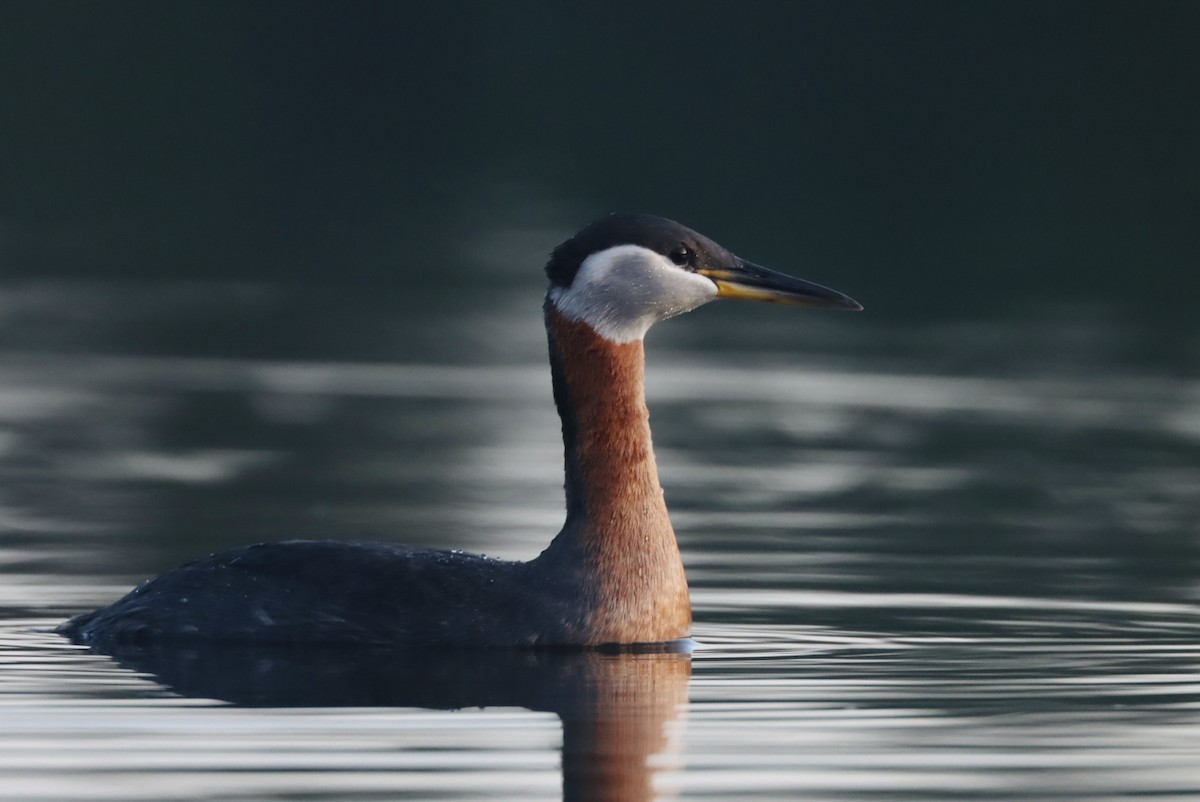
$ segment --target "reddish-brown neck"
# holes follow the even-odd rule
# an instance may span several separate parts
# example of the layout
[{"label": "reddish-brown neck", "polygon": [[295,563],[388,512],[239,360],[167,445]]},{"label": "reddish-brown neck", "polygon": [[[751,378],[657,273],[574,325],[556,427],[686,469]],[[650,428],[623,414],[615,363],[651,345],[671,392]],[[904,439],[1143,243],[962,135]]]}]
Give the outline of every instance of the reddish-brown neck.
[{"label": "reddish-brown neck", "polygon": [[644,354],[641,340],[619,345],[599,336],[587,324],[566,320],[550,305],[546,315],[556,400],[563,423],[566,464],[567,519],[563,530],[537,562],[562,575],[571,575],[588,610],[588,642],[656,642],[689,636],[691,612],[683,566],[658,479],[644,395]]}]

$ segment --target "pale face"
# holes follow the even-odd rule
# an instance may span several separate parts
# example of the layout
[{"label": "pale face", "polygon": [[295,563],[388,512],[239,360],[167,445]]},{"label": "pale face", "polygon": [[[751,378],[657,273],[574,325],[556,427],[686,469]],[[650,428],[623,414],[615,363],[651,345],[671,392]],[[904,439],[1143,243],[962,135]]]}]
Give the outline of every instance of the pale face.
[{"label": "pale face", "polygon": [[569,288],[553,286],[549,296],[556,309],[567,318],[587,324],[601,336],[616,343],[626,343],[641,339],[654,323],[691,310],[718,297],[718,286],[712,280],[675,264],[664,255],[639,245],[620,245],[591,254],[581,264]]}]

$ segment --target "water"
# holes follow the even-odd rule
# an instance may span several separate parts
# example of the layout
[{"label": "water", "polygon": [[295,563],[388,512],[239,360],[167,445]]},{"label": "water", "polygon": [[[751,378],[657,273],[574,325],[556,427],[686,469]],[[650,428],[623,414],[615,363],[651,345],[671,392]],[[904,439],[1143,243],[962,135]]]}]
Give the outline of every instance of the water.
[{"label": "water", "polygon": [[5,287],[0,360],[0,799],[23,800],[326,799],[1015,799],[1200,799],[1200,602],[1199,563],[1200,383],[1149,359],[1155,331],[1093,310],[1057,309],[1020,321],[912,323],[750,306],[709,308],[655,330],[649,340],[649,392],[659,460],[693,588],[697,623],[694,653],[455,657],[195,649],[100,656],[66,643],[49,630],[66,615],[113,599],[138,580],[199,554],[264,538],[317,537],[395,539],[527,559],[548,542],[562,516],[559,439],[548,388],[536,278],[495,277],[463,296],[437,288],[384,299],[371,291],[283,285],[30,282]]},{"label": "water", "polygon": [[[502,3],[41,3],[0,3],[0,769],[0,800],[529,799],[815,799],[1200,799],[1200,543],[1199,204],[1198,3],[1079,2]],[[404,655],[188,650],[100,657],[65,643],[49,630],[66,616],[113,600],[139,580],[207,552],[279,537],[391,539],[528,559],[562,522],[561,455],[540,327],[541,265],[549,248],[586,221],[608,210],[658,211],[697,227],[749,258],[845,290],[868,306],[863,316],[732,305],[705,309],[651,332],[649,390],[660,466],[693,588],[697,623],[694,653],[406,661]]]}]

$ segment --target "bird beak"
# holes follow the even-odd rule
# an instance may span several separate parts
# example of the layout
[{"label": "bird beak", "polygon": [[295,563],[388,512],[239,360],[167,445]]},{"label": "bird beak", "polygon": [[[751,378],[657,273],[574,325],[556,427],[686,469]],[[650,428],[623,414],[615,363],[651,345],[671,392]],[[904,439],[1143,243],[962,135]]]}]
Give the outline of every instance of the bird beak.
[{"label": "bird beak", "polygon": [[697,268],[695,272],[712,280],[718,288],[718,297],[770,302],[803,307],[819,307],[859,311],[863,308],[857,301],[842,293],[814,283],[790,276],[747,262],[742,262],[732,267]]}]

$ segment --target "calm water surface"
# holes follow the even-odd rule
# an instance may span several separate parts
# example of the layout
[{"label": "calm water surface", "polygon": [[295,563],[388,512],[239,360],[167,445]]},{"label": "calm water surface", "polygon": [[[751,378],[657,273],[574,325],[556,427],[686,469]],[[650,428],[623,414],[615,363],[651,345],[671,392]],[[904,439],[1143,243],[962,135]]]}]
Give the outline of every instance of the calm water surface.
[{"label": "calm water surface", "polygon": [[332,799],[932,799],[1200,799],[1200,382],[1141,356],[1154,347],[1137,323],[1110,321],[1101,310],[1051,310],[1024,320],[923,326],[764,307],[716,307],[665,325],[650,336],[650,400],[661,469],[694,590],[697,646],[688,654],[413,657],[409,655],[192,650],[100,656],[67,644],[48,630],[66,615],[112,600],[138,580],[200,554],[256,540],[303,537],[392,539],[528,559],[547,543],[562,518],[560,448],[544,360],[536,276],[460,297],[449,290],[400,299],[325,287],[37,283],[4,287],[0,310],[0,798],[17,800]]}]

